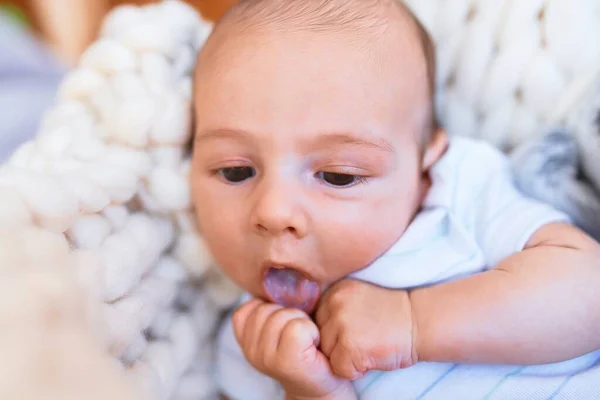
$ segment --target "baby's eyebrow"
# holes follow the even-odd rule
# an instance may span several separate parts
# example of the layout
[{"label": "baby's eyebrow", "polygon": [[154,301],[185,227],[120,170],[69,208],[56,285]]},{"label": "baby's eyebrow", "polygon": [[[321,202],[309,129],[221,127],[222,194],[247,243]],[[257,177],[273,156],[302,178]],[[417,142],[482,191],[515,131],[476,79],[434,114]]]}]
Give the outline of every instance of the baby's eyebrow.
[{"label": "baby's eyebrow", "polygon": [[250,133],[242,130],[234,129],[226,129],[222,128],[220,129],[214,129],[201,132],[197,132],[195,135],[194,141],[197,145],[197,143],[219,138],[231,139],[235,139],[250,140],[252,136]]},{"label": "baby's eyebrow", "polygon": [[384,138],[372,138],[345,132],[335,132],[333,133],[326,133],[322,134],[311,143],[312,146],[319,147],[330,147],[342,145],[352,145],[360,147],[368,147],[390,153],[395,153],[396,151],[394,145],[389,141]]},{"label": "baby's eyebrow", "polygon": [[[365,135],[359,135],[347,132],[331,132],[319,134],[316,138],[307,141],[303,143],[306,148],[310,150],[321,148],[328,148],[347,145],[370,148],[394,154],[396,151],[394,145],[389,141],[384,138],[372,138]],[[253,137],[252,134],[243,130],[224,128],[198,132],[195,136],[194,141],[196,146],[197,144],[215,139],[234,139],[248,141],[252,141]]]}]

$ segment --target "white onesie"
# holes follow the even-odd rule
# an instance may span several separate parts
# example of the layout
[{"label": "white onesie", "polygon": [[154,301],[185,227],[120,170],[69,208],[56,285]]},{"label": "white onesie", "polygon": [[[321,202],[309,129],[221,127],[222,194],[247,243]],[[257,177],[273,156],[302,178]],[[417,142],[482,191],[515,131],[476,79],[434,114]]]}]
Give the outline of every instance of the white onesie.
[{"label": "white onesie", "polygon": [[[547,223],[568,221],[567,216],[518,192],[513,184],[510,166],[506,157],[499,151],[487,144],[464,138],[452,138],[447,152],[431,171],[432,185],[421,211],[404,234],[392,248],[365,269],[353,274],[355,278],[389,288],[410,288],[442,282],[477,273],[493,267],[508,256],[522,250],[533,233]],[[600,351],[567,362],[538,366],[500,366],[435,363],[420,363],[410,368],[389,372],[371,372],[354,384],[362,400],[475,400],[600,399]],[[218,334],[217,379],[223,393],[234,400],[279,400],[285,397],[277,382],[254,370],[246,360],[234,337],[229,317]]]}]

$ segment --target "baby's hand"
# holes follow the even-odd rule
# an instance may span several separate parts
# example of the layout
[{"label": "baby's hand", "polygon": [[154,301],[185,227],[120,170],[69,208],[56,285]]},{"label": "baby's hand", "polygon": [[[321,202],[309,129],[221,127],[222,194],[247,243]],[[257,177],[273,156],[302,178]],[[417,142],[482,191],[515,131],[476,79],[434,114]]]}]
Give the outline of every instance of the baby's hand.
[{"label": "baby's hand", "polygon": [[246,358],[254,368],[280,382],[287,394],[286,399],[356,399],[352,385],[349,381],[338,378],[332,372],[328,360],[318,349],[320,337],[317,327],[304,312],[255,299],[241,306],[233,315],[233,326],[236,338]]},{"label": "baby's hand", "polygon": [[390,290],[352,279],[346,279],[335,284],[324,294],[317,309],[316,320],[321,336],[320,350],[329,358],[333,372],[340,377],[351,380],[359,379],[371,370],[389,371],[411,366],[417,362],[415,327],[413,321],[409,296],[407,292],[402,290]]}]

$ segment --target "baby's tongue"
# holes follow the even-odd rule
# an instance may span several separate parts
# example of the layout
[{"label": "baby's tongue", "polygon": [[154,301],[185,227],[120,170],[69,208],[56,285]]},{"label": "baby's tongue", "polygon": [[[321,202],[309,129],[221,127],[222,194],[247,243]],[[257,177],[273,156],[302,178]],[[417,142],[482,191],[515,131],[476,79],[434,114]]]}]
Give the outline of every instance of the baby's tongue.
[{"label": "baby's tongue", "polygon": [[310,314],[313,310],[318,300],[320,293],[319,285],[303,276],[302,274],[294,270],[286,268],[282,269],[271,268],[267,273],[264,282],[264,288],[268,295],[278,304],[284,307],[295,308],[302,310]]}]

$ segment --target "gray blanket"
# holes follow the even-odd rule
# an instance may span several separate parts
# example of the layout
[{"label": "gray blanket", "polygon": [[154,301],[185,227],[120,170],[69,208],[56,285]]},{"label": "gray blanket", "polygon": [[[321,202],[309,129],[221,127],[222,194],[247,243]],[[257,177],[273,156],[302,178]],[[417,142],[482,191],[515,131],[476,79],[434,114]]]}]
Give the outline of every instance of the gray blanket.
[{"label": "gray blanket", "polygon": [[[521,190],[532,197],[546,202],[570,215],[574,223],[600,241],[600,194],[582,168],[581,152],[578,144],[574,137],[574,133],[563,129],[552,131],[540,139],[533,140],[518,147],[511,155],[517,184]],[[600,135],[600,119],[597,123],[597,131]]]}]

